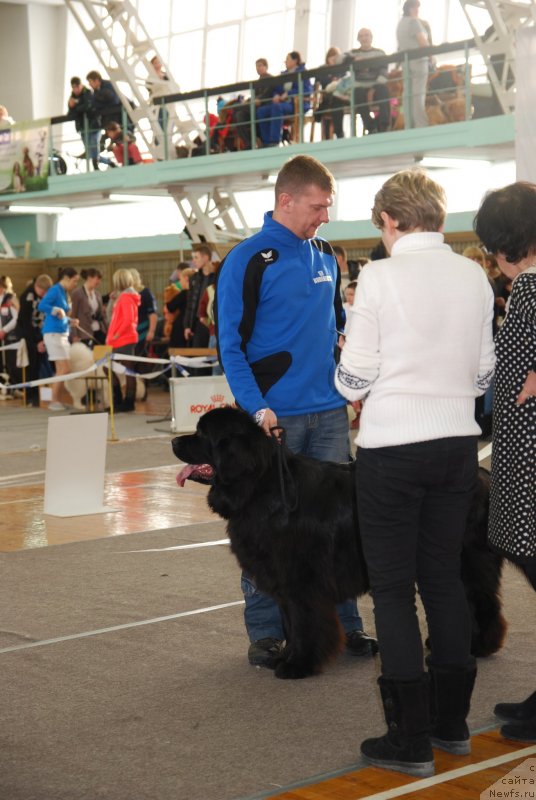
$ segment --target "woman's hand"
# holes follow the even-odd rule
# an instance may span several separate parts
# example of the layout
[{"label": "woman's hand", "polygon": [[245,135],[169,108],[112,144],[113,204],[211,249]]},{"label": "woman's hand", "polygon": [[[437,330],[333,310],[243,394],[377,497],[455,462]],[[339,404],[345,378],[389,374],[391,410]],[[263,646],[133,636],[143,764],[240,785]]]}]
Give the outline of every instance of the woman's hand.
[{"label": "woman's hand", "polygon": [[526,379],[523,387],[521,391],[516,400],[516,404],[520,405],[524,404],[527,399],[531,397],[536,397],[536,371],[530,371]]}]

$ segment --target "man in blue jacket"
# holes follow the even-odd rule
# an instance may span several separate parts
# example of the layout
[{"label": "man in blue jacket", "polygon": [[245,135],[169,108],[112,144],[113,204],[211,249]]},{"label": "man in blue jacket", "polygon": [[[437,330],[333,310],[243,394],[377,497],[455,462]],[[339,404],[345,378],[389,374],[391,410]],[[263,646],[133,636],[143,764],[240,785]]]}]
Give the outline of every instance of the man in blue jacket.
[{"label": "man in blue jacket", "polygon": [[[281,169],[275,187],[275,210],[265,215],[264,225],[258,233],[236,246],[223,261],[218,274],[216,294],[216,321],[221,363],[237,403],[250,414],[269,436],[271,427],[278,425],[286,429],[286,443],[292,451],[323,460],[346,461],[349,453],[348,422],[345,401],[335,389],[334,381],[337,329],[342,329],[344,318],[340,293],[340,272],[330,244],[316,235],[321,224],[329,221],[329,208],[333,205],[334,177],[319,161],[307,156],[295,156]],[[243,573],[242,586],[245,598],[245,624],[251,642],[247,656],[251,664],[273,668],[283,645],[284,633],[279,608],[275,602],[258,591],[252,579]],[[338,605],[339,616],[345,631],[347,650],[355,655],[374,655],[377,651],[377,642],[365,634],[354,598]]]}]

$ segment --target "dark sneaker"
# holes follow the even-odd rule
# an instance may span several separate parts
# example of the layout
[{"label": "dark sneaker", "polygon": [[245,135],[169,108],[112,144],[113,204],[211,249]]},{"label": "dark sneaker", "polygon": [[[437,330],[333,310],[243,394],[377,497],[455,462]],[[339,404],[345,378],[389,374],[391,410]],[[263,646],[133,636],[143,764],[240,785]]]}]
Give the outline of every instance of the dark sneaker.
[{"label": "dark sneaker", "polygon": [[248,659],[250,664],[256,666],[274,669],[280,659],[284,644],[282,640],[270,637],[268,637],[251,643],[248,650]]},{"label": "dark sneaker", "polygon": [[368,635],[362,630],[354,630],[346,634],[346,650],[349,654],[362,657],[365,656],[375,656],[379,650],[377,641]]}]

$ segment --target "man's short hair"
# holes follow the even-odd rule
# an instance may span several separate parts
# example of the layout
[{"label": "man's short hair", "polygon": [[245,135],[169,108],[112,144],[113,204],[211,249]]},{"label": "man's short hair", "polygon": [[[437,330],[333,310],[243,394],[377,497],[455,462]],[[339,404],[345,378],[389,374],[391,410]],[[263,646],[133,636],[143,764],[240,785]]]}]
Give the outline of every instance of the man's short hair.
[{"label": "man's short hair", "polygon": [[314,185],[330,194],[335,194],[335,181],[333,175],[323,164],[313,157],[303,155],[299,155],[292,158],[283,166],[278,175],[275,186],[276,203],[281,193],[299,194],[305,191],[309,186]]},{"label": "man's short hair", "polygon": [[398,231],[405,232],[419,228],[425,231],[438,231],[443,226],[446,215],[446,197],[444,189],[429,177],[423,170],[416,169],[398,172],[385,182],[375,197],[372,213],[372,221],[375,226],[381,229],[385,226],[381,216],[381,212],[386,212],[390,217],[398,222]]},{"label": "man's short hair", "polygon": [[258,64],[263,64],[267,69],[268,67],[268,62],[266,58],[261,58],[263,57],[256,59],[255,63]]},{"label": "man's short hair", "polygon": [[121,126],[115,121],[111,121],[107,123],[105,127],[105,131],[114,131],[121,130]]},{"label": "man's short hair", "polygon": [[212,251],[211,249],[208,245],[204,244],[195,244],[192,249],[192,253],[195,252],[199,252],[205,254],[211,261],[212,257]]},{"label": "man's short hair", "polygon": [[96,70],[91,70],[86,76],[87,81],[92,80],[101,80],[102,82],[102,77],[100,73]]},{"label": "man's short hair", "polygon": [[78,86],[82,84],[82,82],[80,78],[76,76],[73,76],[70,81],[71,86]]}]

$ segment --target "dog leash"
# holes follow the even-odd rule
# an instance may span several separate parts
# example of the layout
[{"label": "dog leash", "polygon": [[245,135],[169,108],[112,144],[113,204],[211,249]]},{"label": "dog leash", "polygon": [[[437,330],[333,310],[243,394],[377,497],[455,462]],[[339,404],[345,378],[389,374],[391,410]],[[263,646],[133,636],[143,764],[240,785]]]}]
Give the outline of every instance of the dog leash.
[{"label": "dog leash", "polygon": [[[286,430],[280,426],[275,426],[269,429],[272,437],[276,439],[278,444],[277,453],[277,459],[278,473],[281,495],[284,509],[287,513],[291,513],[297,509],[298,501],[297,493],[295,490],[295,498],[292,506],[287,502],[287,498],[285,486],[285,473],[290,484],[295,486],[287,461],[285,454],[286,440]],[[278,432],[279,436],[275,436],[276,432]]]}]

